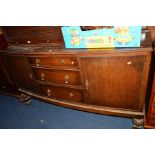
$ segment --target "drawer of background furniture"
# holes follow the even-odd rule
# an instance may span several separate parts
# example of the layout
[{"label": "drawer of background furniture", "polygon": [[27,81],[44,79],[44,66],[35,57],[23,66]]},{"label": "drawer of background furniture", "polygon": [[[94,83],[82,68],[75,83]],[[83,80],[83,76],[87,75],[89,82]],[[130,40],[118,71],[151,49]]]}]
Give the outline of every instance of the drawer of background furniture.
[{"label": "drawer of background furniture", "polygon": [[61,87],[48,85],[41,84],[41,89],[44,95],[46,95],[46,96],[58,99],[61,99],[70,101],[81,102],[82,100],[82,90],[81,90],[70,88]]},{"label": "drawer of background furniture", "polygon": [[81,85],[81,83],[80,72],[78,71],[62,70],[50,69],[34,68],[33,67],[34,74],[37,80],[42,81],[55,83],[62,84],[77,85]]},{"label": "drawer of background furniture", "polygon": [[37,66],[70,66],[74,67],[78,66],[78,63],[76,57],[62,56],[53,56],[51,57],[29,57],[28,59],[29,63]]}]

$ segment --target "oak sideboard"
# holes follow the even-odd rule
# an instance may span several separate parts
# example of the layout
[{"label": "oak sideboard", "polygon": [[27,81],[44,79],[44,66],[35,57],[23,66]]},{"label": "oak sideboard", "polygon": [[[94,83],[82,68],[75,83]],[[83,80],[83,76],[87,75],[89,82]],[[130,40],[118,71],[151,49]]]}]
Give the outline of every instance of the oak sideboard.
[{"label": "oak sideboard", "polygon": [[0,50],[0,55],[9,71],[10,76],[14,79],[21,101],[30,104],[32,97],[49,103],[61,106],[100,114],[109,115],[132,118],[134,128],[140,128],[143,124],[146,94],[149,74],[152,52],[150,37],[150,33],[146,30],[146,38],[142,42],[140,48],[127,48],[105,49],[65,49],[60,27],[3,27],[3,31],[9,46]]}]

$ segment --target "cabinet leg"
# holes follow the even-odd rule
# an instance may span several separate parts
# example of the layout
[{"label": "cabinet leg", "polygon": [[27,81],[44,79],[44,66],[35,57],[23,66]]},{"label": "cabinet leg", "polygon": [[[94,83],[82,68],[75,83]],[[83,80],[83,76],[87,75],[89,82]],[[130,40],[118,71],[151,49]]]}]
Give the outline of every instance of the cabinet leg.
[{"label": "cabinet leg", "polygon": [[21,93],[20,96],[19,100],[22,102],[23,102],[28,105],[32,104],[31,103],[31,97],[28,95]]},{"label": "cabinet leg", "polygon": [[133,129],[138,129],[142,128],[144,121],[144,119],[142,118],[133,118],[132,123],[133,121]]}]

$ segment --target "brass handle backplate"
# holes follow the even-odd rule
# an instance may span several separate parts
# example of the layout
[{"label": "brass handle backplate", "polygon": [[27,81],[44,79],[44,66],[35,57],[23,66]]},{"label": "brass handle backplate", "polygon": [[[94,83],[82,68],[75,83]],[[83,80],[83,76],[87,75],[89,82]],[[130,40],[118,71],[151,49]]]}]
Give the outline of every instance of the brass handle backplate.
[{"label": "brass handle backplate", "polygon": [[49,89],[47,89],[47,95],[49,96],[53,95],[51,93],[53,92]]},{"label": "brass handle backplate", "polygon": [[73,97],[74,95],[71,91],[69,94],[70,97]]},{"label": "brass handle backplate", "polygon": [[30,79],[33,79],[31,72],[30,74],[29,72],[29,75]]},{"label": "brass handle backplate", "polygon": [[67,75],[65,75],[64,79],[66,84],[70,82],[67,80],[69,80],[69,76]]},{"label": "brass handle backplate", "polygon": [[44,80],[45,76],[45,74],[43,73],[41,73],[41,80]]},{"label": "brass handle backplate", "polygon": [[61,60],[61,63],[62,65],[66,63],[65,62],[62,58]]},{"label": "brass handle backplate", "polygon": [[36,65],[39,66],[40,60],[38,59],[36,59]]},{"label": "brass handle backplate", "polygon": [[87,79],[85,82],[85,87],[87,91],[89,87],[89,83]]}]

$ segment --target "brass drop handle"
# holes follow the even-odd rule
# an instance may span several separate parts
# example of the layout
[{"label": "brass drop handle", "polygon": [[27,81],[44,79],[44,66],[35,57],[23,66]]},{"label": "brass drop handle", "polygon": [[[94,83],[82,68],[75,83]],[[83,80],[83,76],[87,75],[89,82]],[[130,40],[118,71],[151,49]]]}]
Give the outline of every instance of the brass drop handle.
[{"label": "brass drop handle", "polygon": [[53,95],[51,93],[53,92],[49,89],[47,89],[47,95],[49,96]]},{"label": "brass drop handle", "polygon": [[69,80],[69,76],[67,75],[65,75],[64,79],[66,84],[70,82],[67,81]]},{"label": "brass drop handle", "polygon": [[85,82],[85,87],[87,91],[89,87],[89,83],[87,79]]},{"label": "brass drop handle", "polygon": [[41,73],[41,80],[44,80],[45,76],[45,74],[43,73]]},{"label": "brass drop handle", "polygon": [[38,59],[36,59],[36,65],[39,66],[40,60]]},{"label": "brass drop handle", "polygon": [[73,97],[74,95],[71,91],[69,94],[70,97]]},{"label": "brass drop handle", "polygon": [[62,58],[61,60],[61,63],[62,65],[66,63],[65,62]]}]

